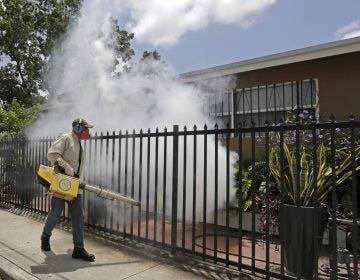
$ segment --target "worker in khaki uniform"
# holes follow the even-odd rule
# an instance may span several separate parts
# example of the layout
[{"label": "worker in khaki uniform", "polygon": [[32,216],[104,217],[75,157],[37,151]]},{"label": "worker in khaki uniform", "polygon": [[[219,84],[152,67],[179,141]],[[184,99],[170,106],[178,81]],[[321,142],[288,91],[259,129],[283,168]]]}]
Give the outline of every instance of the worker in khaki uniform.
[{"label": "worker in khaki uniform", "polygon": [[[48,159],[58,172],[75,177],[79,178],[81,174],[83,163],[82,149],[80,140],[90,138],[89,129],[93,127],[85,120],[81,118],[76,118],[72,124],[72,133],[66,133],[57,138],[48,151],[47,155]],[[72,226],[74,249],[72,255],[73,258],[80,259],[91,262],[95,260],[95,256],[87,252],[84,247],[83,228],[84,228],[83,215],[83,205],[82,190],[79,189],[79,192],[77,196],[74,200],[68,202],[69,204]],[[48,214],[41,237],[41,249],[44,251],[50,251],[51,249],[49,240],[53,229],[60,218],[60,217],[65,205],[65,200],[54,196],[51,199],[51,208]]]}]

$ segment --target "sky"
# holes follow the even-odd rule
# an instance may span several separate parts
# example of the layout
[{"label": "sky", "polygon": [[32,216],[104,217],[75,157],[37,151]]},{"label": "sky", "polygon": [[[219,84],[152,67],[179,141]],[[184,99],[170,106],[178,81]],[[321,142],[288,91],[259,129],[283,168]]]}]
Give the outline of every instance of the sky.
[{"label": "sky", "polygon": [[177,73],[182,73],[288,51],[335,41],[360,35],[360,0],[165,0],[118,0],[119,10],[112,8],[112,12],[117,13],[121,28],[134,32],[135,38],[132,43],[136,53],[136,57],[140,57],[144,50],[158,50],[165,61],[171,65]]}]

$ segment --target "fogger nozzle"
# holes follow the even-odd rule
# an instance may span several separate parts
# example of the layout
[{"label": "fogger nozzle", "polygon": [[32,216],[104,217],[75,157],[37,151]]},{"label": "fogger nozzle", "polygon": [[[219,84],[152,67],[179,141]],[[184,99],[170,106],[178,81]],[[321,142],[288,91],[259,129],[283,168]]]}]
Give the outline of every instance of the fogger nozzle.
[{"label": "fogger nozzle", "polygon": [[87,191],[94,193],[98,196],[104,198],[113,200],[117,200],[125,202],[136,206],[140,206],[140,201],[138,201],[129,197],[120,194],[120,193],[105,189],[103,187],[95,185],[84,184],[80,184],[80,188],[81,188]]}]

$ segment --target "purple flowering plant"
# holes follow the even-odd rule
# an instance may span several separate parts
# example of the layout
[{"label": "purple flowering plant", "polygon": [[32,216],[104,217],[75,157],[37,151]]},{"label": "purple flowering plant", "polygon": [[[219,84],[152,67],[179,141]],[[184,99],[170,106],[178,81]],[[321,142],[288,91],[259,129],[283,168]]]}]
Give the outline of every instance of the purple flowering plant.
[{"label": "purple flowering plant", "polygon": [[[266,211],[266,181],[270,188],[268,193],[270,217],[270,223],[275,228],[277,224],[278,208],[282,198],[284,203],[309,207],[319,205],[331,208],[330,195],[333,188],[334,176],[338,198],[336,210],[339,218],[349,217],[351,215],[352,159],[349,149],[351,143],[348,129],[335,128],[332,139],[330,130],[310,129],[302,124],[315,124],[315,117],[305,109],[297,115],[290,113],[288,118],[279,125],[284,125],[283,133],[281,138],[279,131],[270,130],[269,153],[269,163],[261,159],[254,164],[246,164],[241,171],[236,174],[237,190],[237,199],[242,198],[243,211],[251,210],[261,214],[261,220],[265,223]],[[358,175],[360,168],[360,141],[358,136],[355,145],[356,170]],[[256,140],[257,144],[265,145],[265,137],[258,136]],[[287,131],[286,127],[299,123],[299,129]],[[255,195],[251,194],[253,184],[255,188]],[[335,146],[335,151],[330,147]]]},{"label": "purple flowering plant", "polygon": [[[284,136],[281,142],[279,132],[273,133],[270,145],[269,166],[271,175],[280,191],[282,191],[284,202],[290,204],[310,207],[321,204],[327,204],[331,192],[333,188],[334,176],[337,189],[346,188],[350,186],[349,181],[352,175],[351,169],[352,157],[348,151],[350,146],[349,134],[347,130],[342,131],[339,127],[334,129],[333,138],[330,130],[310,130],[301,128],[301,124],[312,124],[314,119],[306,109],[295,117],[291,117],[284,124],[300,124],[300,128],[297,130],[284,131]],[[360,143],[356,141],[355,157],[358,163],[356,170],[360,169],[359,158],[360,160]],[[281,162],[281,151],[283,154],[283,162]],[[332,158],[334,158],[335,168],[333,166]],[[332,145],[335,149],[331,149]]]}]

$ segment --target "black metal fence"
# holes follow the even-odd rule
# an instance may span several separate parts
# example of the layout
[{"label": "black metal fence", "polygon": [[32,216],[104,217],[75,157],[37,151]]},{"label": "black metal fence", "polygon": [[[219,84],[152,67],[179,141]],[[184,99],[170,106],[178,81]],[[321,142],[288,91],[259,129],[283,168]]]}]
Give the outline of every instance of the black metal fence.
[{"label": "black metal fence", "polygon": [[[101,185],[141,201],[141,207],[130,206],[121,202],[103,200],[90,192],[84,194],[85,221],[88,228],[98,230],[110,236],[125,237],[170,250],[173,254],[186,254],[230,268],[265,276],[266,278],[293,279],[305,278],[311,275],[311,279],[359,279],[359,215],[360,121],[354,120],[339,123],[332,120],[326,123],[307,122],[303,120],[288,125],[239,127],[235,129],[204,128],[200,130],[195,127],[191,130],[173,127],[172,131],[164,130],[98,134],[82,143],[87,160],[83,180]],[[46,192],[35,180],[39,164],[49,165],[45,154],[54,138],[48,137],[34,140],[8,141],[0,142],[0,203],[21,207],[43,214],[48,212],[50,204]],[[309,208],[326,209],[311,215],[295,212],[295,219],[282,214]],[[67,207],[62,215],[65,221],[69,219],[69,211]],[[291,244],[287,234],[295,235],[295,243]],[[300,231],[311,232],[303,241]],[[324,221],[324,239],[320,226],[318,221]],[[281,211],[286,206],[293,210]],[[297,221],[295,225],[290,224],[291,219]],[[301,229],[301,219],[306,222]],[[315,224],[314,229],[310,230],[310,224]],[[305,266],[309,267],[307,271],[302,271]],[[326,213],[321,219],[320,212]],[[310,264],[305,264],[310,258]]]}]

